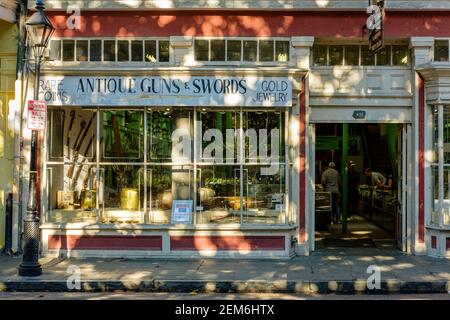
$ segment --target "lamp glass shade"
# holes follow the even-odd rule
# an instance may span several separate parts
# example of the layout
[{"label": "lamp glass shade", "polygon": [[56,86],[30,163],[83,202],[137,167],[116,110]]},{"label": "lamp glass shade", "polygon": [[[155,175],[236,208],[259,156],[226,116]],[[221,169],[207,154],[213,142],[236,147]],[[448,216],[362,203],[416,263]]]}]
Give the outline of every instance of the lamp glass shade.
[{"label": "lamp glass shade", "polygon": [[49,20],[44,13],[42,9],[37,9],[37,11],[27,20],[26,25],[27,32],[31,41],[30,45],[33,46],[47,47],[50,39],[55,29],[52,24]]}]

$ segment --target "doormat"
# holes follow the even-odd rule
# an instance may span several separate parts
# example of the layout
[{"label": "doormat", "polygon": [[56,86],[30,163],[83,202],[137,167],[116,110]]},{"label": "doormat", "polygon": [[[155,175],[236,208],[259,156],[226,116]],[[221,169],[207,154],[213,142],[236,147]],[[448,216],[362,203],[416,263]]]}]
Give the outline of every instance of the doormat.
[{"label": "doormat", "polygon": [[329,238],[325,238],[324,237],[323,242],[324,247],[376,247],[376,246],[372,239],[368,238],[358,239],[351,239]]}]

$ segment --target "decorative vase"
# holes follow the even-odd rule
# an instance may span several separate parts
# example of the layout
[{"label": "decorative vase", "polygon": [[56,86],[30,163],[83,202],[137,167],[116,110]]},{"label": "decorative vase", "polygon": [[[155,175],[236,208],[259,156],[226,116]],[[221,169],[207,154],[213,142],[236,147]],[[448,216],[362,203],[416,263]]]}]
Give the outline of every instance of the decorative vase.
[{"label": "decorative vase", "polygon": [[84,210],[91,210],[95,208],[96,204],[96,190],[82,190],[81,193],[80,199],[81,205],[81,209]]},{"label": "decorative vase", "polygon": [[171,209],[172,206],[172,202],[173,198],[172,191],[171,189],[167,189],[157,194],[157,200],[162,209],[166,210]]},{"label": "decorative vase", "polygon": [[215,191],[209,188],[203,187],[205,188],[201,188],[198,190],[200,197],[200,203],[203,205],[211,205],[214,199],[215,195]]},{"label": "decorative vase", "polygon": [[121,209],[130,210],[138,210],[139,204],[139,196],[138,189],[136,188],[123,188],[121,190],[120,205]]}]

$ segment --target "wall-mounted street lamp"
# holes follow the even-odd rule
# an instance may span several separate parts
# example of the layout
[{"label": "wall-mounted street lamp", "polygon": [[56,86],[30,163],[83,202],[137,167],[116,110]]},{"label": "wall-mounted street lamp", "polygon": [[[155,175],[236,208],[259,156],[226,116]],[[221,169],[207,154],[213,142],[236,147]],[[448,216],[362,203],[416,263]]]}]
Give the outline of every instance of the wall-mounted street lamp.
[{"label": "wall-mounted street lamp", "polygon": [[[37,130],[32,130],[31,143],[30,163],[29,184],[29,192],[25,218],[24,219],[24,245],[22,262],[18,269],[19,276],[38,276],[42,274],[42,269],[39,263],[39,247],[40,237],[39,224],[40,220],[37,216],[37,200],[36,179],[37,173],[36,156],[37,134]],[[55,29],[45,14],[43,0],[36,0],[36,11],[26,22],[26,28],[28,37],[27,42],[33,53],[35,66],[34,100],[38,100],[39,90],[39,86],[40,66],[44,56],[44,52]]]}]

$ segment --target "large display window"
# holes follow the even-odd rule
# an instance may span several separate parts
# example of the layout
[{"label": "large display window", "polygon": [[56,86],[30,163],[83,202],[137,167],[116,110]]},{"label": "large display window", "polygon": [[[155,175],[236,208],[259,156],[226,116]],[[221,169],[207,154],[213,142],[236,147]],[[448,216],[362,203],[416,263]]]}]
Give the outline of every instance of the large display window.
[{"label": "large display window", "polygon": [[439,105],[433,107],[432,112],[433,110],[433,156],[434,160],[431,166],[433,194],[432,213],[430,222],[437,225],[450,225],[450,152],[448,148],[450,141],[450,108],[447,106]]},{"label": "large display window", "polygon": [[[288,224],[288,180],[291,164],[287,163],[287,127],[289,113],[287,109],[227,109],[192,107],[122,109],[102,108],[88,108],[49,108],[46,165],[46,222],[64,223],[81,222],[105,224],[176,224],[180,223],[211,224]],[[185,222],[177,215],[180,204],[191,204],[181,212],[190,216]]]}]

